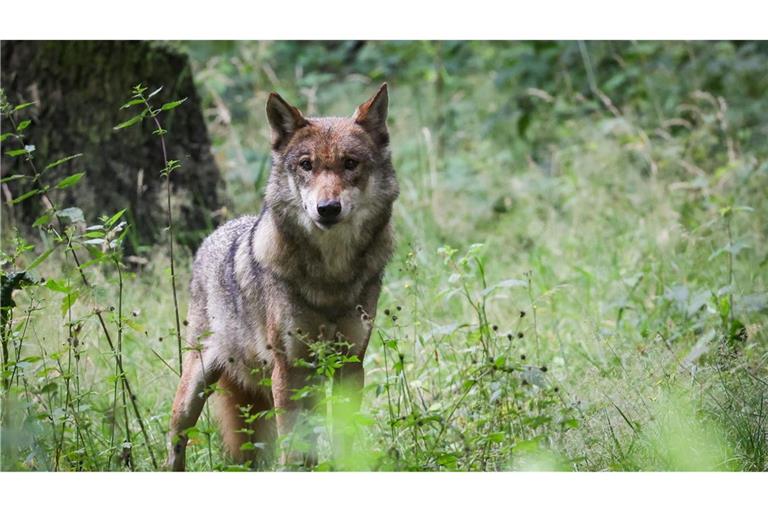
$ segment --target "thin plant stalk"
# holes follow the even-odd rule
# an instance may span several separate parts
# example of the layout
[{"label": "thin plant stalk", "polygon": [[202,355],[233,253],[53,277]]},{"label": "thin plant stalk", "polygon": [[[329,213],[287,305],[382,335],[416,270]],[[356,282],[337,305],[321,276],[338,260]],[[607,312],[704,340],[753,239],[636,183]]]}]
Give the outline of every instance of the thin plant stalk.
[{"label": "thin plant stalk", "polygon": [[[71,238],[64,228],[60,218],[56,213],[57,209],[44,188],[42,195],[48,208],[52,211],[58,222],[61,236],[65,238],[67,248],[72,256],[81,279],[83,283],[88,289],[92,287],[84,272],[81,263],[73,245]],[[144,425],[143,419],[136,401],[136,396],[132,391],[121,361],[118,358],[118,365],[120,370],[120,374],[125,386],[135,414],[144,438],[154,468],[157,469],[158,467],[151,445],[151,441]],[[103,317],[102,311],[97,308],[94,311],[110,348],[113,354],[115,354],[115,347],[110,334]],[[33,181],[36,185],[41,186],[40,174],[32,158],[28,155],[25,159],[33,174]],[[7,116],[13,127],[14,131],[18,133],[17,124],[12,115]],[[23,137],[20,136],[21,143],[24,144]]]},{"label": "thin plant stalk", "polygon": [[173,217],[172,218],[171,197],[171,187],[170,176],[175,167],[176,162],[169,161],[165,141],[164,135],[166,131],[162,126],[158,119],[159,110],[153,110],[147,98],[140,92],[139,97],[144,103],[156,127],[155,133],[159,136],[162,152],[164,164],[164,168],[162,172],[166,179],[166,201],[168,228],[168,238],[171,276],[171,284],[174,307],[175,323],[176,327],[175,331],[178,353],[179,375],[183,374],[181,326],[176,286],[176,274],[175,269]]}]

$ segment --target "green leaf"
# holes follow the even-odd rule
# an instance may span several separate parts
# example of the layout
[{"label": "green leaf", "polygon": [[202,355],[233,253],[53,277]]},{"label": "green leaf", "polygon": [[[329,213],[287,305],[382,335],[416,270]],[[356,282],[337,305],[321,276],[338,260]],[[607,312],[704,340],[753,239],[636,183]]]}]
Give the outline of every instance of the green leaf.
[{"label": "green leaf", "polygon": [[487,439],[489,442],[496,443],[500,443],[504,441],[505,437],[506,437],[504,432],[494,432],[490,434],[488,434]]},{"label": "green leaf", "polygon": [[45,251],[40,255],[32,261],[25,271],[29,271],[40,265],[44,261],[45,261],[56,248],[56,246],[54,246]]},{"label": "green leaf", "polygon": [[457,460],[458,460],[456,455],[451,453],[444,453],[437,457],[437,463],[442,466],[452,469],[455,469],[457,466]]},{"label": "green leaf", "polygon": [[125,109],[138,104],[142,104],[145,102],[141,98],[137,98],[129,101],[121,106],[120,109]]},{"label": "green leaf", "polygon": [[11,157],[15,157],[23,155],[28,154],[30,151],[25,148],[26,149],[19,149],[6,151],[6,155],[7,155]]},{"label": "green leaf", "polygon": [[564,420],[560,422],[561,426],[565,429],[574,429],[579,427],[580,423],[577,419],[573,418],[569,418]]},{"label": "green leaf", "polygon": [[50,279],[46,281],[45,286],[49,290],[60,293],[69,293],[72,289],[62,280]]},{"label": "green leaf", "polygon": [[31,197],[39,194],[42,193],[42,189],[34,189],[32,190],[27,192],[16,198],[11,201],[11,204],[17,204]]},{"label": "green leaf", "polygon": [[162,105],[161,110],[165,111],[174,109],[179,106],[187,100],[187,98],[183,98],[183,99],[166,103]]},{"label": "green leaf", "polygon": [[106,255],[102,253],[102,254],[99,255],[90,260],[83,263],[78,267],[80,269],[84,269],[95,264],[99,263],[105,259]]},{"label": "green leaf", "polygon": [[16,106],[13,110],[13,112],[16,112],[26,108],[35,104],[35,102],[26,102],[28,103],[23,103]]},{"label": "green leaf", "polygon": [[55,188],[60,189],[65,189],[78,183],[84,175],[84,172],[80,172],[66,177],[61,180],[56,184]]},{"label": "green leaf", "polygon": [[0,184],[1,184],[12,181],[28,178],[26,175],[20,174],[13,174],[15,175],[8,176],[4,178],[0,179]]},{"label": "green leaf", "polygon": [[107,228],[111,228],[123,215],[126,211],[126,209],[122,209],[116,213],[107,220],[104,223]]},{"label": "green leaf", "polygon": [[61,307],[61,311],[63,317],[74,304],[80,295],[78,291],[74,291],[67,294],[62,300]]},{"label": "green leaf", "polygon": [[144,117],[144,113],[137,115],[130,119],[114,127],[113,130],[118,130],[126,128],[131,126],[141,121]]},{"label": "green leaf", "polygon": [[163,88],[163,86],[160,87],[148,95],[147,98],[148,99],[152,98],[154,96],[160,92]]},{"label": "green leaf", "polygon": [[15,135],[14,133],[10,132],[5,132],[7,133],[0,134],[0,142],[3,142],[8,138]]},{"label": "green leaf", "polygon": [[82,153],[78,153],[80,154],[76,154],[65,157],[55,161],[47,165],[44,169],[44,171],[58,166],[68,161],[79,157],[82,156]]},{"label": "green leaf", "polygon": [[29,120],[22,120],[18,125],[16,129],[17,133],[21,132],[27,128],[31,123],[31,121]]},{"label": "green leaf", "polygon": [[38,227],[46,224],[50,221],[51,217],[50,213],[47,212],[37,218],[33,223],[32,227]]}]

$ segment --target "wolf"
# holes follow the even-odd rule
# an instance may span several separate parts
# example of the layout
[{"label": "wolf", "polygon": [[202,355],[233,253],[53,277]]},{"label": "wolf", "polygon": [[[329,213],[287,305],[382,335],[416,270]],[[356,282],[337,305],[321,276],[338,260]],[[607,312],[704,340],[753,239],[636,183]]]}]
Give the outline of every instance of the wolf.
[{"label": "wolf", "polygon": [[[215,393],[215,410],[224,443],[233,460],[258,466],[269,460],[275,440],[290,434],[306,401],[292,400],[292,391],[304,387],[310,370],[296,362],[309,358],[308,340],[344,340],[351,362],[343,367],[339,379],[354,391],[353,407],[358,407],[364,382],[362,363],[371,333],[385,267],[393,252],[392,209],[400,191],[391,158],[387,124],[388,88],[385,82],[372,97],[360,105],[351,117],[307,117],[276,93],[270,93],[265,109],[272,134],[272,165],[260,215],[239,217],[217,228],[202,244],[194,259],[190,289],[187,342],[182,374],[173,403],[170,426],[168,468],[184,471],[188,429],[194,426],[209,395]],[[314,453],[283,450],[280,454],[280,464],[313,464]],[[254,420],[245,422],[244,411]]]}]

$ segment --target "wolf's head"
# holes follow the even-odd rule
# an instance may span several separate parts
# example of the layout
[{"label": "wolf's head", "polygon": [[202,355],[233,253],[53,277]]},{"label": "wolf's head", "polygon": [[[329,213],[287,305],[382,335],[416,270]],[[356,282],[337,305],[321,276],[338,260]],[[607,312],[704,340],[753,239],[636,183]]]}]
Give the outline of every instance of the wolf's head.
[{"label": "wolf's head", "polygon": [[387,84],[383,84],[375,95],[359,106],[351,117],[332,117],[308,118],[274,92],[269,97],[266,109],[272,132],[273,166],[267,190],[267,205],[279,216],[286,220],[294,220],[311,234],[345,228],[341,226],[361,228],[374,218],[389,218],[392,203],[398,195],[398,187],[391,161],[386,120],[388,108]]}]

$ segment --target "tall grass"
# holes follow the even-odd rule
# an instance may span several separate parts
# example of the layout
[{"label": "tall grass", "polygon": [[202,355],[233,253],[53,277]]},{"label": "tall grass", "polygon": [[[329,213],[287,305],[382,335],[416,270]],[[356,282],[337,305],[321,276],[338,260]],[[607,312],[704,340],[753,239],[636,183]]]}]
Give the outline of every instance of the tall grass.
[{"label": "tall grass", "polygon": [[[663,82],[643,81],[646,101],[611,88],[603,78],[605,64],[592,45],[575,45],[569,74],[590,73],[584,89],[525,87],[514,93],[521,111],[510,111],[510,91],[469,68],[450,68],[456,56],[449,42],[438,50],[424,42],[424,63],[412,65],[393,80],[390,129],[402,194],[394,210],[399,249],[388,270],[365,365],[367,382],[362,411],[352,413],[333,392],[333,374],[346,363],[338,352],[319,346],[309,364],[319,370],[310,390],[325,397],[304,424],[319,440],[319,470],[766,470],[768,433],[765,315],[768,305],[765,277],[768,170],[764,148],[754,142],[748,105],[692,87],[669,106],[657,92]],[[82,271],[68,255],[56,253],[33,266],[30,279],[45,275],[53,285],[23,287],[13,294],[15,305],[5,320],[2,469],[154,469],[151,453],[164,453],[171,402],[178,376],[173,364],[183,327],[173,325],[176,311],[186,312],[186,293],[179,293],[177,307],[168,291],[156,286],[173,260],[178,283],[188,282],[191,254],[160,252],[141,270],[126,269],[117,259],[87,269],[88,286],[72,288]],[[258,210],[268,159],[268,138],[262,103],[271,88],[289,89],[310,114],[349,114],[370,84],[358,75],[346,75],[331,83],[307,61],[293,69],[271,69],[270,46],[241,43],[227,61],[215,56],[196,61],[199,86],[212,107],[208,121],[230,190],[232,215]],[[216,427],[206,414],[189,434],[188,469],[241,470],[224,457]],[[33,249],[4,225],[4,262],[25,269],[53,242],[47,230]],[[336,457],[333,424],[327,412],[341,413],[356,438],[355,451]],[[487,52],[523,52],[522,47],[488,45]],[[254,82],[231,85],[234,68]],[[247,90],[243,114],[233,98]],[[642,66],[635,62],[623,70],[630,74]]]}]

